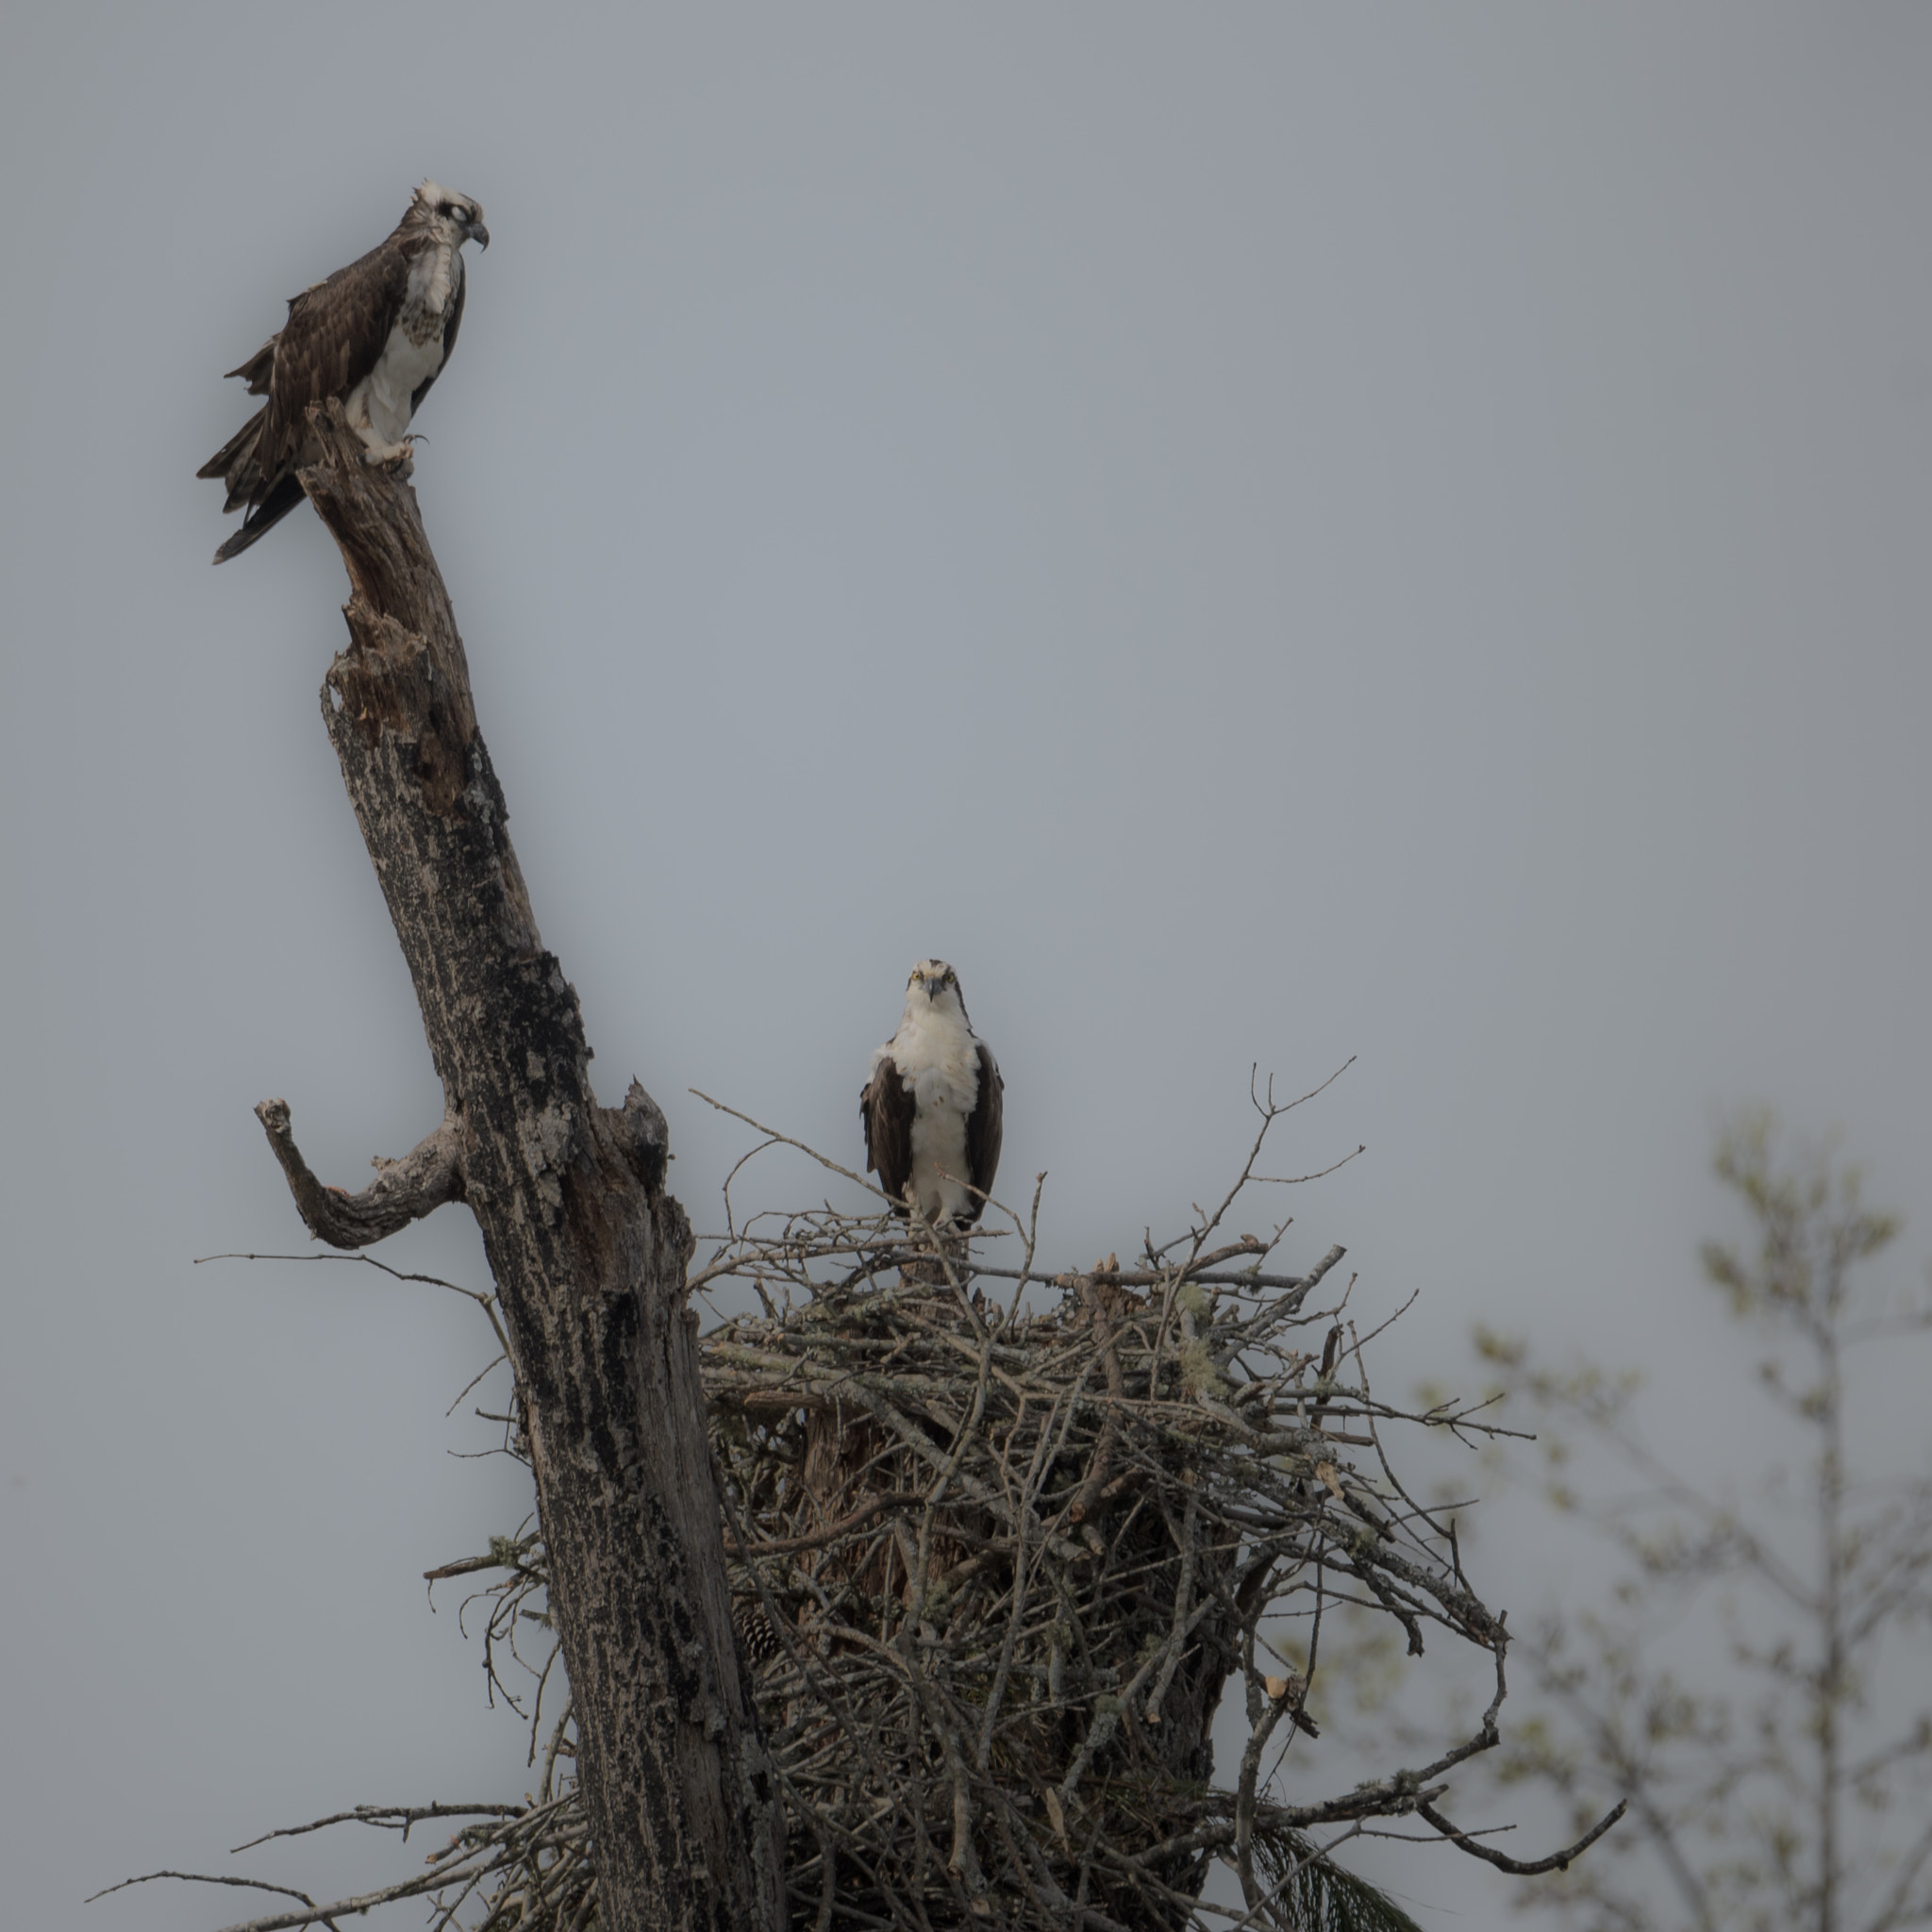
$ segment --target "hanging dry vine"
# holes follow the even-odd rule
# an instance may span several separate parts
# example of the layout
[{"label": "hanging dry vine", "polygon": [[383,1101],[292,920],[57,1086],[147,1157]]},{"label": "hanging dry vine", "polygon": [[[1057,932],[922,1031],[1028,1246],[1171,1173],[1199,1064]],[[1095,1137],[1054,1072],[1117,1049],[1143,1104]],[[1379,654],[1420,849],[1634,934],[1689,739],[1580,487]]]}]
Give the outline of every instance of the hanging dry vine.
[{"label": "hanging dry vine", "polygon": [[[1609,1827],[1623,1807],[1552,1857],[1518,1862],[1461,1833],[1441,1808],[1455,1767],[1497,1744],[1507,1632],[1464,1577],[1451,1530],[1406,1491],[1389,1454],[1399,1429],[1490,1432],[1473,1407],[1403,1411],[1374,1395],[1345,1289],[1328,1299],[1341,1247],[1297,1276],[1266,1269],[1286,1223],[1267,1240],[1222,1232],[1285,1105],[1257,1093],[1259,1126],[1243,1169],[1219,1207],[1136,1262],[1049,1275],[1036,1268],[1037,1210],[967,1241],[829,1208],[735,1221],[691,1287],[748,1286],[761,1311],[723,1321],[701,1343],[735,1610],[785,1807],[790,1922],[800,1928],[1094,1928],[1403,1926],[1407,1918],[1327,1856],[1377,1821],[1407,1821],[1513,1874],[1563,1866]],[[571,1712],[544,1719],[556,1645],[525,1659],[522,1635],[546,1629],[544,1549],[529,1526],[429,1576],[494,1574],[482,1594],[491,1680],[528,1720],[539,1787],[526,1805],[359,1809],[340,1819],[404,1831],[434,1817],[467,1821],[414,1880],[323,1907],[305,1900],[233,1932],[277,1932],[408,1895],[433,1897],[436,1926],[584,1932],[597,1924],[595,1879],[574,1780]],[[1343,1604],[1393,1619],[1417,1655],[1429,1632],[1492,1654],[1495,1693],[1473,1734],[1426,1763],[1324,1794],[1307,1707],[1325,1617]],[[1210,1726],[1231,1683],[1250,1730],[1230,1779],[1215,1784]],[[1242,1905],[1214,1907],[1199,1896],[1215,1859],[1238,1874]],[[521,1449],[513,1404],[505,1446]]]}]

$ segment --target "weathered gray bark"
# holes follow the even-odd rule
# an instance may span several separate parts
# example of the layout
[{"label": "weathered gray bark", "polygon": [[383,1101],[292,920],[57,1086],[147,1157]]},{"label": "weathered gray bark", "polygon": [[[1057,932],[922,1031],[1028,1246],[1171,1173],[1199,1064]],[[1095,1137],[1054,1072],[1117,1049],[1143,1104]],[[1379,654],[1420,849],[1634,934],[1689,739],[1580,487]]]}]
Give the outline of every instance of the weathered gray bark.
[{"label": "weathered gray bark", "polygon": [[597,1106],[576,996],[541,941],[507,830],[505,802],[478,731],[462,644],[408,482],[365,463],[335,404],[316,419],[322,455],[301,482],[341,548],[351,580],[348,647],[327,670],[324,718],[413,980],[447,1108],[444,1124],[355,1198],[318,1183],[295,1148],[285,1104],[258,1108],[310,1232],[341,1247],[378,1239],[450,1199],[467,1203],[481,1228],[524,1396],[554,1605],[580,1735],[579,1774],[596,1844],[606,1932],[758,1932],[782,1923],[777,1803],[734,1634],[691,1313],[683,1302],[690,1224],[664,1187],[669,1141],[663,1114],[636,1082],[621,1109]]}]

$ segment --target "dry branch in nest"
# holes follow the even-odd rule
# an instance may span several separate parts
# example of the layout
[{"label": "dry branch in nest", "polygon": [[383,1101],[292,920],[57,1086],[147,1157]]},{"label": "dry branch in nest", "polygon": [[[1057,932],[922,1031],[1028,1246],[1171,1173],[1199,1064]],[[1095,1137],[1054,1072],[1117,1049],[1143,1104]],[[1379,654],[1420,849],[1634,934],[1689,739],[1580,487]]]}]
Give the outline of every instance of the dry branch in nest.
[{"label": "dry branch in nest", "polygon": [[[1244,1169],[1220,1208],[1138,1263],[1046,1276],[1033,1265],[1036,1215],[1009,1218],[1018,1266],[994,1264],[987,1235],[961,1239],[824,1208],[735,1225],[692,1285],[748,1284],[764,1312],[724,1321],[701,1344],[736,1613],[785,1810],[791,1924],[810,1928],[1095,1928],[1402,1926],[1408,1919],[1325,1856],[1375,1821],[1402,1820],[1512,1873],[1563,1865],[1615,1820],[1552,1857],[1524,1864],[1467,1837],[1439,1809],[1455,1766],[1496,1744],[1507,1633],[1463,1577],[1452,1533],[1406,1493],[1388,1453],[1401,1428],[1488,1429],[1469,1409],[1402,1412],[1373,1394],[1357,1329],[1320,1291],[1343,1253],[1337,1247],[1301,1276],[1267,1272],[1274,1239],[1216,1239],[1283,1108],[1257,1096],[1262,1122]],[[504,1667],[525,1632],[543,1628],[544,1549],[529,1529],[429,1576],[497,1572],[484,1594],[491,1678],[527,1717],[542,1774],[526,1807],[478,1807],[420,1877],[379,1896],[434,1895],[437,1923],[502,1931],[595,1926],[596,1885],[574,1782],[571,1714],[543,1722],[555,1645],[527,1660],[527,1707]],[[1393,1619],[1417,1655],[1430,1633],[1491,1653],[1496,1691],[1474,1734],[1424,1765],[1325,1793],[1307,1704],[1325,1616],[1341,1604]],[[1210,1726],[1231,1683],[1250,1726],[1245,1749],[1217,1782]],[[1216,1908],[1198,1896],[1215,1859],[1238,1874],[1243,1905]],[[246,1932],[315,1924],[341,1906],[252,1920]],[[346,1814],[405,1830],[426,1813]],[[1280,1641],[1294,1643],[1306,1672],[1280,1660]]]}]

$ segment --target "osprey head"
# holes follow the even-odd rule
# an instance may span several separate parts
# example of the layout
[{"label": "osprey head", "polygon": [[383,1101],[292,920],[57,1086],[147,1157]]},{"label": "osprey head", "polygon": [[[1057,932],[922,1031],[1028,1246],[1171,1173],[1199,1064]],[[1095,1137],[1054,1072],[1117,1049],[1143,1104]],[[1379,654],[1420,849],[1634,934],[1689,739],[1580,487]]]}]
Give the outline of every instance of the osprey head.
[{"label": "osprey head", "polygon": [[929,958],[921,961],[913,968],[908,983],[907,1001],[908,1010],[917,1010],[922,1004],[956,1011],[963,1022],[966,1018],[958,979],[953,968],[942,960]]},{"label": "osprey head", "polygon": [[453,226],[458,247],[465,241],[475,239],[487,251],[490,239],[480,204],[466,195],[444,188],[435,180],[425,180],[415,191],[409,215],[425,225],[441,222]]}]

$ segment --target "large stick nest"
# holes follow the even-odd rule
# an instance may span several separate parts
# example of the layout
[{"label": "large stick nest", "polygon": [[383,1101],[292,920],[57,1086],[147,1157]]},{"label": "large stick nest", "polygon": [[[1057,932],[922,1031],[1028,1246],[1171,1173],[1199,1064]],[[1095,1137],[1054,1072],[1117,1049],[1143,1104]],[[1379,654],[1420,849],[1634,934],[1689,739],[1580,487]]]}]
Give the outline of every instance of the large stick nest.
[{"label": "large stick nest", "polygon": [[1306,1724],[1307,1682],[1257,1640],[1263,1619],[1350,1588],[1406,1621],[1418,1649],[1425,1620],[1487,1645],[1496,1635],[1489,1614],[1357,1477],[1349,1456],[1372,1445],[1360,1394],[1335,1382],[1341,1331],[1324,1322],[1307,1350],[1302,1307],[1324,1269],[1283,1290],[1199,1283],[1226,1252],[1135,1276],[1108,1264],[1059,1282],[1058,1304],[1033,1318],[967,1289],[968,1267],[942,1250],[882,1288],[876,1263],[901,1244],[882,1227],[821,1214],[796,1217],[762,1243],[760,1280],[794,1290],[791,1305],[725,1325],[704,1344],[741,1620],[787,1803],[794,1921],[816,1925],[1065,1925],[1084,1907],[1092,1925],[1178,1925],[1190,1916],[1210,1857],[1225,1848],[1276,1874],[1304,1856],[1300,1818],[1234,1790],[1214,1791],[1210,1727],[1227,1678],[1243,1671],[1261,1740]]}]

